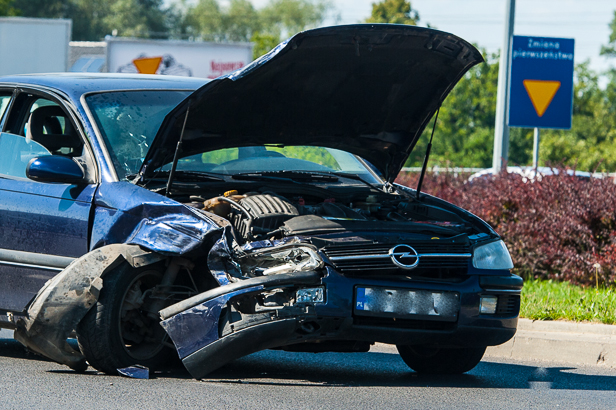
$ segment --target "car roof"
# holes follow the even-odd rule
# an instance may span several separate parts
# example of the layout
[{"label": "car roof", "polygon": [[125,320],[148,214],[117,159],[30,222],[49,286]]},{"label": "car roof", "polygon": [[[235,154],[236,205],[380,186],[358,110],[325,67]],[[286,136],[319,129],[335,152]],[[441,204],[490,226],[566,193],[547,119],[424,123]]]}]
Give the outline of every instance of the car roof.
[{"label": "car roof", "polygon": [[41,86],[52,88],[78,100],[82,94],[91,92],[104,91],[144,89],[171,89],[194,90],[211,81],[203,78],[158,75],[107,73],[49,73],[47,74],[31,74],[0,77],[0,86],[19,84]]}]

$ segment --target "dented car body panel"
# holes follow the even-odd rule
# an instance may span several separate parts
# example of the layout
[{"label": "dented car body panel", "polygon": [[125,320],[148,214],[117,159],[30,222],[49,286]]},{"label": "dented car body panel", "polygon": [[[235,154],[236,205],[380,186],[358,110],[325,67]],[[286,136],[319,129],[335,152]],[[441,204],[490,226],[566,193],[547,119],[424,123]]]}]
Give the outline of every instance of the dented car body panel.
[{"label": "dented car body panel", "polygon": [[[0,142],[17,141],[18,159],[34,153],[70,157],[83,171],[83,179],[64,189],[62,195],[81,195],[78,203],[52,212],[82,225],[78,243],[57,241],[68,253],[32,243],[29,249],[0,245],[0,279],[8,284],[36,269],[46,272],[47,283],[28,284],[29,304],[2,303],[0,326],[17,328],[15,337],[30,349],[81,372],[89,365],[110,374],[135,365],[156,366],[171,354],[177,354],[193,377],[201,378],[232,360],[266,348],[294,351],[367,351],[374,342],[457,350],[463,358],[467,351],[509,341],[516,329],[522,280],[509,272],[513,264],[498,234],[481,219],[445,201],[391,183],[429,121],[455,83],[482,57],[474,47],[453,35],[423,28],[388,25],[356,25],[312,30],[299,34],[242,70],[213,81],[142,76],[17,76],[0,80],[0,92],[9,95]],[[0,173],[0,192],[25,180],[31,194],[42,195],[64,186],[58,182],[28,180],[28,167],[17,160],[18,175]],[[0,228],[6,228],[16,206],[0,195]],[[76,351],[65,341],[75,330],[81,351]],[[467,364],[452,367],[452,372],[469,371]],[[177,353],[168,352],[169,338]],[[83,206],[81,217],[73,212]]]},{"label": "dented car body panel", "polygon": [[92,236],[92,248],[97,248],[108,244],[123,243],[138,245],[150,250],[169,255],[176,254],[181,255],[195,249],[203,243],[205,236],[221,228],[208,218],[205,214],[196,212],[191,208],[172,200],[150,192],[127,182],[118,182],[101,185],[96,195],[96,208],[94,216]]}]

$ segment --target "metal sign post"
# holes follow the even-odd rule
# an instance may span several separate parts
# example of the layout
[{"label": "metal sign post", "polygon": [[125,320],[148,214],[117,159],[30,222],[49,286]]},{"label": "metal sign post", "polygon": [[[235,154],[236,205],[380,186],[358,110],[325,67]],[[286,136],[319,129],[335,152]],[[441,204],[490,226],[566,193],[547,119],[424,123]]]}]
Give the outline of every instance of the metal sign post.
[{"label": "metal sign post", "polygon": [[493,164],[494,174],[499,173],[502,168],[506,165],[508,158],[509,136],[509,131],[507,115],[508,111],[509,95],[509,83],[511,60],[510,58],[515,16],[515,0],[507,0],[505,26],[503,45],[501,52],[498,81],[495,126],[495,132],[493,156]]},{"label": "metal sign post", "polygon": [[536,176],[538,167],[539,155],[540,133],[539,128],[534,128],[534,132],[533,151],[533,168]]}]

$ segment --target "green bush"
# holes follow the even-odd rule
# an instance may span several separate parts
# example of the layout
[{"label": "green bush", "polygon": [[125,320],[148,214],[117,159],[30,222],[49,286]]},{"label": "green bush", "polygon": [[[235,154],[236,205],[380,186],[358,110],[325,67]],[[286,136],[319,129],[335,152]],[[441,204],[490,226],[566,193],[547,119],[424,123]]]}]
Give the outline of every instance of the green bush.
[{"label": "green bush", "polygon": [[[616,285],[616,186],[611,178],[598,178],[582,179],[568,175],[563,169],[557,175],[547,176],[533,182],[526,181],[516,174],[505,174],[492,178],[478,179],[468,183],[465,176],[458,176],[451,174],[427,175],[423,190],[453,203],[474,213],[486,221],[501,235],[508,246],[515,264],[514,272],[528,279],[550,279],[584,285]],[[401,174],[396,181],[415,188],[417,174]]]}]

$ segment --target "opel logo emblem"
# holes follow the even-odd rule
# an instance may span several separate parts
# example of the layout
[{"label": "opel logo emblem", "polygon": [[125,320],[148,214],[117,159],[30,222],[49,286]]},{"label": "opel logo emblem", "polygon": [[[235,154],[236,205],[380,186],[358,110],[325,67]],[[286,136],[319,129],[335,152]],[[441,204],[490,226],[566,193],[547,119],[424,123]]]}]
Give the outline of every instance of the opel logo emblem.
[{"label": "opel logo emblem", "polygon": [[412,247],[407,245],[402,244],[394,247],[390,249],[388,253],[393,263],[400,268],[409,270],[415,268],[419,263],[419,257],[416,251]]}]

